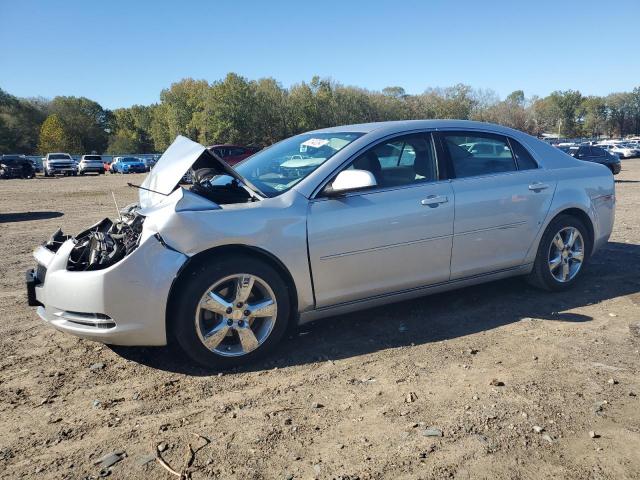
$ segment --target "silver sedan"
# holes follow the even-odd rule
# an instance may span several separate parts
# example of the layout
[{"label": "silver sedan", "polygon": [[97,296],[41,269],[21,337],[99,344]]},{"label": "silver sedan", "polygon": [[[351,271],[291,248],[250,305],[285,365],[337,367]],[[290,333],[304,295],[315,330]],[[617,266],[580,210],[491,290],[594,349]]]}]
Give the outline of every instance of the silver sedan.
[{"label": "silver sedan", "polygon": [[[485,123],[437,120],[388,122],[343,126],[301,134],[277,143],[231,168],[208,149],[181,136],[171,145],[139,188],[139,202],[124,209],[116,221],[107,218],[73,238],[59,231],[34,252],[38,267],[26,273],[29,300],[44,320],[63,332],[106,343],[126,345],[163,345],[175,341],[196,363],[223,368],[248,362],[274,348],[290,325],[506,277],[523,276],[540,288],[555,291],[571,288],[578,280],[593,253],[608,240],[614,221],[615,194],[612,174],[605,166],[580,161],[522,132]],[[187,170],[194,172],[192,186],[180,187],[178,183]]]}]

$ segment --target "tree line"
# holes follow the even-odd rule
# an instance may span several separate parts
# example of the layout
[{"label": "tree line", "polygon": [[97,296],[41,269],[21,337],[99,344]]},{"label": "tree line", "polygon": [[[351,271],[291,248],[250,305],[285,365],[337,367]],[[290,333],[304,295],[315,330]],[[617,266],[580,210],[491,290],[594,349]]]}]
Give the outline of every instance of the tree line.
[{"label": "tree line", "polygon": [[52,99],[36,98],[18,98],[0,89],[0,153],[42,154],[53,151],[75,153],[150,153],[164,151],[179,133],[206,145],[217,143],[234,143],[265,146],[292,135],[313,129],[344,124],[405,119],[470,119],[501,124],[539,136],[544,133],[555,133],[567,137],[621,136],[640,133],[640,86],[629,92],[612,93],[606,96],[586,96],[575,90],[556,91],[545,97],[526,97],[522,90],[515,91],[502,100],[491,90],[474,89],[464,84],[443,88],[429,88],[420,94],[407,94],[402,87],[394,86],[378,91],[343,85],[332,80],[318,77],[286,88],[271,77],[253,81],[230,72],[224,79],[210,83],[204,80],[184,79],[161,91],[159,103],[107,110],[93,100],[83,97],[59,96]]}]

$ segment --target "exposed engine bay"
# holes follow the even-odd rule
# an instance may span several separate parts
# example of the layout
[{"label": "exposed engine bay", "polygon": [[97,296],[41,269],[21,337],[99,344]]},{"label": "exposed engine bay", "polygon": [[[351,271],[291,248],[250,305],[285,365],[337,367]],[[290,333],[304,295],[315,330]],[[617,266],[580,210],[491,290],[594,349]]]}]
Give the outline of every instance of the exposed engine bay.
[{"label": "exposed engine bay", "polygon": [[130,205],[119,211],[119,218],[114,220],[106,218],[76,236],[66,235],[59,229],[44,246],[55,253],[65,241],[71,240],[74,244],[67,260],[67,271],[93,271],[107,268],[123,259],[139,246],[145,215],[145,208],[161,205],[164,199],[180,188],[180,181],[191,176],[192,184],[189,191],[212,202],[212,208],[219,209],[221,205],[226,205],[259,201],[261,197],[244,182],[242,177],[213,153],[200,145],[183,138],[178,138],[164,154],[141,185],[128,184],[139,189],[139,203]]},{"label": "exposed engine bay", "polygon": [[213,168],[202,168],[194,171],[192,175],[193,183],[189,190],[220,205],[249,202],[257,200],[247,189],[243,188],[237,180],[219,172]]},{"label": "exposed engine bay", "polygon": [[74,237],[65,234],[59,229],[44,246],[55,253],[65,241],[72,239],[74,244],[67,263],[67,270],[74,271],[88,271],[104,269],[116,263],[129,254],[138,247],[144,217],[135,212],[136,204],[124,209],[121,213],[121,217],[116,221],[106,218]]}]

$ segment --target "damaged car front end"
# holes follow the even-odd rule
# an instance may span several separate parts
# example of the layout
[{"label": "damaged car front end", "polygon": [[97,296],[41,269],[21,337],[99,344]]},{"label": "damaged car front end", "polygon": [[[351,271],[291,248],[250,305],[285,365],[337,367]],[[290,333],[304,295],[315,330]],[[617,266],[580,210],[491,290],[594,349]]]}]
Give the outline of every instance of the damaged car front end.
[{"label": "damaged car front end", "polygon": [[[29,305],[36,306],[40,317],[56,328],[83,338],[119,345],[165,345],[167,341],[165,327],[166,303],[157,300],[169,296],[172,283],[189,257],[165,243],[158,231],[158,226],[169,220],[172,215],[179,215],[190,211],[215,210],[221,207],[205,195],[190,192],[178,187],[178,181],[185,171],[198,162],[216,170],[218,162],[201,146],[181,136],[167,151],[140,188],[139,202],[120,210],[117,219],[106,218],[73,237],[59,230],[46,242],[34,251],[37,266],[27,272],[26,279]],[[243,189],[241,196],[250,197]]]}]

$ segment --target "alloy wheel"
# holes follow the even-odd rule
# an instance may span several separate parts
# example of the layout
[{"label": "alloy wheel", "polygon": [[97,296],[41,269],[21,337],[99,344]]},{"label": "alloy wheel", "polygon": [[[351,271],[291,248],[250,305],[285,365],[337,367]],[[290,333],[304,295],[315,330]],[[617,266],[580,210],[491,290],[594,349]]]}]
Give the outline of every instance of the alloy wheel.
[{"label": "alloy wheel", "polygon": [[195,316],[196,332],[203,345],[209,350],[219,355],[228,357],[245,355],[255,350],[265,342],[271,333],[275,324],[277,315],[277,304],[274,292],[264,280],[254,275],[241,273],[225,277],[208,288],[198,303]]},{"label": "alloy wheel", "polygon": [[570,281],[577,275],[581,268],[584,261],[584,240],[581,233],[577,228],[570,226],[561,229],[552,239],[549,249],[548,264],[550,272],[557,282],[565,283]]}]

